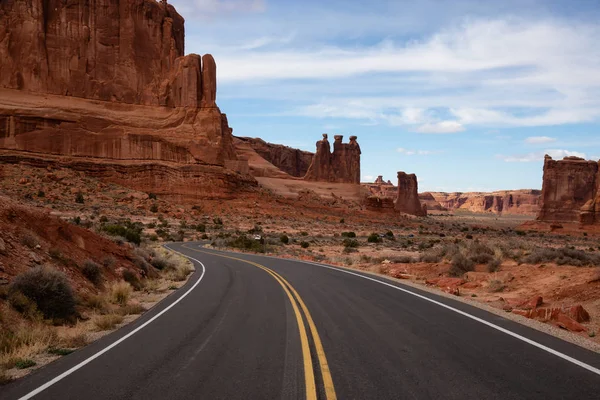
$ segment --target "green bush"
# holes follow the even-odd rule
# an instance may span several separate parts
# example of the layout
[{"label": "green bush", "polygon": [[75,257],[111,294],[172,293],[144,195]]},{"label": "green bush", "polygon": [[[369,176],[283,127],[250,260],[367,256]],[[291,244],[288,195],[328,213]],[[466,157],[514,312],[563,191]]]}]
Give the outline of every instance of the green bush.
[{"label": "green bush", "polygon": [[203,233],[206,232],[206,225],[204,224],[198,224],[196,227],[196,231]]},{"label": "green bush", "polygon": [[102,272],[100,266],[91,260],[86,260],[82,268],[82,272],[85,277],[91,282],[95,285],[100,285],[102,278]]},{"label": "green bush", "polygon": [[351,238],[356,238],[356,233],[354,232],[342,232],[341,235],[342,237]]},{"label": "green bush", "polygon": [[302,231],[301,233],[300,231],[300,236],[304,236],[304,237],[308,236],[308,232],[304,231]]},{"label": "green bush", "polygon": [[494,258],[494,250],[482,243],[478,242],[473,242],[469,247],[467,253],[468,258],[472,261],[477,264],[485,264],[491,262]]},{"label": "green bush", "polygon": [[76,195],[75,200],[76,203],[83,204],[84,202],[84,197],[82,193],[80,192],[79,191]]},{"label": "green bush", "polygon": [[530,264],[538,264],[550,262],[554,262],[559,265],[586,266],[600,266],[600,256],[594,254],[590,254],[584,251],[566,247],[556,249],[554,248],[537,248],[530,254],[523,259],[523,262]]},{"label": "green bush", "polygon": [[280,242],[284,244],[288,244],[289,242],[289,238],[286,234],[280,236]]},{"label": "green bush", "polygon": [[240,235],[234,239],[227,242],[227,245],[230,247],[257,252],[264,253],[264,247],[260,241],[249,238],[245,235]]},{"label": "green bush", "polygon": [[217,217],[213,218],[213,223],[216,225],[223,225],[223,222],[221,218],[220,217]]},{"label": "green bush", "polygon": [[354,239],[347,238],[343,240],[343,243],[344,247],[349,248],[355,248],[359,247],[359,243],[358,240]]},{"label": "green bush", "polygon": [[134,243],[138,245],[141,243],[141,236],[142,228],[131,223],[127,223],[126,225],[115,224],[107,225],[102,226],[102,230],[108,234],[112,236],[119,236],[125,238],[129,242]]},{"label": "green bush", "polygon": [[149,199],[155,200],[157,199],[157,195],[154,193],[149,193],[148,196]]},{"label": "green bush", "polygon": [[377,233],[373,233],[368,236],[367,241],[370,243],[378,243],[382,242],[382,240]]},{"label": "green bush", "polygon": [[150,211],[154,213],[158,212],[159,210],[157,204],[152,204],[150,208]]},{"label": "green bush", "polygon": [[309,247],[311,245],[308,242],[304,241],[303,240],[300,244],[301,247],[305,249]]},{"label": "green bush", "polygon": [[36,267],[21,274],[14,278],[9,287],[9,293],[21,293],[36,304],[38,309],[45,317],[50,319],[54,318],[67,319],[76,314],[75,305],[76,304],[73,290],[65,274],[59,271],[53,269],[42,267]]}]

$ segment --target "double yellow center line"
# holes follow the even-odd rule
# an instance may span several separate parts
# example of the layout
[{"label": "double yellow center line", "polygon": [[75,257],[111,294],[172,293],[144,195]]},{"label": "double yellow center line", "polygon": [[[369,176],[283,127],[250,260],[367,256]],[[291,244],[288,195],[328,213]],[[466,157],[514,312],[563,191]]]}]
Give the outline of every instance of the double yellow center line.
[{"label": "double yellow center line", "polygon": [[290,300],[298,325],[302,349],[307,400],[318,400],[315,376],[307,331],[299,307],[300,307],[306,318],[313,341],[320,368],[324,388],[326,397],[326,400],[335,400],[337,399],[330,371],[323,347],[318,332],[311,315],[304,302],[295,289],[280,275],[274,271],[260,264],[250,261],[234,257],[198,250],[185,246],[183,246],[187,249],[197,252],[234,260],[246,263],[259,268],[267,272],[279,283]]}]

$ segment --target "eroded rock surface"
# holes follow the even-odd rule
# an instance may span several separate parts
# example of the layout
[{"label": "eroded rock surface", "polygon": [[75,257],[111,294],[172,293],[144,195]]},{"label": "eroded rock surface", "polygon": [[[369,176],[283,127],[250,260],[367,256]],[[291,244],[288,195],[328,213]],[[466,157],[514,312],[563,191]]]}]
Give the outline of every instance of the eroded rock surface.
[{"label": "eroded rock surface", "polygon": [[[314,153],[292,148],[282,145],[269,143],[259,138],[235,137],[236,149],[239,149],[244,145],[251,147],[258,155],[268,162],[282,171],[294,177],[305,177],[312,160]],[[249,167],[259,173],[266,168],[257,162]],[[266,171],[258,176],[271,176]]]},{"label": "eroded rock surface", "polygon": [[396,211],[417,216],[427,216],[427,209],[422,206],[419,200],[418,191],[418,184],[416,174],[407,174],[404,172],[398,172],[398,189],[395,207]]},{"label": "eroded rock surface", "polygon": [[[89,2],[54,0],[7,1],[0,1],[0,158],[12,162],[20,157],[39,158],[45,162],[96,165],[106,178],[121,182],[120,173],[130,167],[137,178],[125,182],[136,183],[136,189],[187,197],[190,192],[212,196],[220,192],[219,185],[228,193],[234,190],[236,178],[242,187],[253,180],[240,176],[248,173],[247,163],[237,158],[227,118],[216,105],[216,63],[212,56],[184,55],[184,20],[167,1],[141,0],[97,0]],[[157,170],[163,178],[169,176],[169,184],[154,178]],[[181,189],[173,188],[172,182],[181,182]],[[195,189],[183,188],[189,180]],[[212,178],[201,174],[216,174]]]},{"label": "eroded rock surface", "polygon": [[323,134],[323,139],[318,141],[316,145],[317,149],[309,168],[304,179],[311,181],[317,181],[360,184],[360,158],[361,152],[356,136],[351,136],[348,144],[343,142],[343,135],[335,135],[332,153],[327,134]]},{"label": "eroded rock surface", "polygon": [[599,162],[589,161],[575,157],[566,157],[562,160],[553,160],[550,156],[546,156],[544,162],[544,170],[540,212],[537,220],[552,222],[580,222],[584,224],[593,224],[600,223],[600,203],[598,189],[600,183],[599,170]]}]

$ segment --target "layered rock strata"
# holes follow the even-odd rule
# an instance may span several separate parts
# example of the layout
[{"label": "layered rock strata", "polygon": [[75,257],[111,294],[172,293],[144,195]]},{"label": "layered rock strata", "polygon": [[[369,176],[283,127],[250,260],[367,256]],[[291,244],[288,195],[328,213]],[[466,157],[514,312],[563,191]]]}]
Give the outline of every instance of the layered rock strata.
[{"label": "layered rock strata", "polygon": [[310,166],[304,178],[305,180],[344,183],[349,183],[360,184],[360,158],[361,152],[356,136],[350,136],[349,143],[343,143],[343,135],[335,135],[332,153],[327,134],[323,134],[323,139],[318,141],[316,145],[317,149]]},{"label": "layered rock strata", "polygon": [[[293,177],[297,177],[301,178],[305,176],[313,159],[314,153],[292,148],[282,145],[269,143],[259,138],[235,137],[234,142],[238,153],[246,147],[250,148],[266,161],[283,172]],[[259,162],[255,162],[250,166],[253,171],[254,176],[269,176],[276,175]]]},{"label": "layered rock strata", "polygon": [[543,182],[540,209],[537,219],[541,221],[556,222],[577,222],[587,225],[600,223],[600,196],[599,189],[600,185],[599,166],[600,162],[589,161],[576,157],[566,157],[562,160],[554,160],[546,154],[544,162]]},{"label": "layered rock strata", "polygon": [[[39,0],[21,1],[7,0],[0,3],[0,157],[9,160],[38,157],[46,162],[58,160],[76,165],[97,163],[99,167],[108,180],[130,182],[137,189],[177,196],[187,196],[192,192],[200,196],[228,196],[242,186],[257,184],[247,175],[248,165],[236,156],[231,128],[216,104],[216,64],[212,56],[184,55],[184,20],[167,1],[141,0],[107,0],[81,1]],[[129,180],[118,178],[121,170],[135,167],[138,178]],[[157,170],[169,171],[170,183],[156,179]],[[202,174],[217,174],[214,178],[204,178]],[[199,185],[193,190],[182,186]],[[173,186],[174,182],[181,182],[181,188]]]},{"label": "layered rock strata", "polygon": [[414,174],[407,174],[404,172],[398,172],[398,190],[395,205],[395,211],[417,216],[427,216],[427,208],[422,205],[419,200],[417,176]]}]

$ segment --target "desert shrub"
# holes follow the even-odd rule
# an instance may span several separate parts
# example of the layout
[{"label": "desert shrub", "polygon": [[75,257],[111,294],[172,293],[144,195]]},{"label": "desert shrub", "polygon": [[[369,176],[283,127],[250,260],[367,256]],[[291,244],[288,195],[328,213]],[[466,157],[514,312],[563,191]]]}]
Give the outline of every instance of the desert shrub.
[{"label": "desert shrub", "polygon": [[154,213],[157,213],[159,210],[158,205],[156,204],[152,204],[149,210]]},{"label": "desert shrub", "polygon": [[342,237],[351,238],[356,238],[356,233],[354,232],[342,232],[341,235]]},{"label": "desert shrub", "polygon": [[134,224],[128,223],[124,225],[118,224],[103,225],[101,229],[108,234],[112,236],[117,236],[125,238],[129,242],[139,245],[141,242],[141,236],[142,228]]},{"label": "desert shrub", "polygon": [[223,223],[223,222],[221,218],[220,217],[217,217],[213,218],[213,223],[216,225],[221,225],[222,227]]},{"label": "desert shrub", "polygon": [[347,238],[343,240],[343,246],[346,248],[355,248],[359,247],[359,243],[358,240],[354,239]]},{"label": "desert shrub", "polygon": [[472,261],[477,264],[484,264],[489,262],[493,260],[495,254],[493,249],[482,243],[478,242],[473,242],[469,247],[467,253],[467,257]]},{"label": "desert shrub", "polygon": [[300,244],[301,247],[305,249],[309,247],[311,245],[308,242],[304,241],[303,240]]},{"label": "desert shrub", "polygon": [[395,239],[393,238],[395,237],[393,232],[391,231],[387,231],[385,234],[386,238],[391,240]]},{"label": "desert shrub", "polygon": [[586,266],[600,266],[600,257],[594,254],[589,254],[584,251],[565,247],[561,248],[536,248],[528,255],[523,258],[522,261],[529,264],[537,264],[549,262],[554,262],[559,265]]},{"label": "desert shrub", "polygon": [[500,281],[498,280],[491,280],[489,283],[488,289],[489,291],[494,293],[503,291],[506,287],[507,286]]},{"label": "desert shrub", "polygon": [[208,236],[205,232],[201,237],[202,240],[206,240],[210,238]]},{"label": "desert shrub", "polygon": [[124,281],[121,281],[113,283],[109,289],[109,295],[112,303],[123,305],[127,304],[132,293],[132,288],[130,284]]},{"label": "desert shrub", "polygon": [[300,234],[300,236],[304,236],[304,237],[308,236],[308,232],[304,231],[302,231],[298,234]]},{"label": "desert shrub", "polygon": [[289,238],[286,234],[280,236],[280,242],[284,244],[288,244],[289,242]]},{"label": "desert shrub", "polygon": [[20,358],[16,360],[15,360],[14,364],[15,368],[20,369],[26,369],[32,367],[36,365],[36,362],[30,359],[26,359]]},{"label": "desert shrub", "polygon": [[492,258],[487,264],[487,269],[490,273],[499,271],[500,268],[502,263],[498,258]]},{"label": "desert shrub", "polygon": [[124,318],[122,315],[112,314],[106,315],[101,315],[93,317],[93,322],[98,331],[102,331],[111,330],[115,328],[119,324],[123,322]]},{"label": "desert shrub", "polygon": [[153,256],[149,263],[154,267],[159,270],[174,270],[176,267],[175,263],[172,262],[171,259],[160,255],[156,255],[154,258]]},{"label": "desert shrub", "polygon": [[75,200],[76,203],[83,204],[85,200],[83,194],[80,192],[79,191],[76,195]]},{"label": "desert shrub", "polygon": [[373,233],[368,236],[367,241],[370,243],[378,243],[382,242],[382,240],[377,233]]},{"label": "desert shrub", "polygon": [[188,275],[192,273],[194,271],[193,270],[188,263],[183,263],[179,265],[178,265],[174,271],[172,272],[171,277],[174,281],[183,281],[187,279]]},{"label": "desert shrub", "polygon": [[155,200],[157,199],[157,195],[154,193],[149,193],[148,196],[149,199]]},{"label": "desert shrub", "polygon": [[204,224],[198,224],[196,227],[196,231],[203,233],[206,232],[206,225]]},{"label": "desert shrub", "polygon": [[103,312],[108,309],[108,304],[105,296],[101,295],[93,294],[94,293],[83,296],[83,304],[88,307],[99,312]]},{"label": "desert shrub", "polygon": [[158,235],[154,234],[153,234],[149,236],[149,240],[155,242],[159,240],[159,239]]},{"label": "desert shrub", "polygon": [[128,304],[120,307],[116,312],[120,315],[124,316],[131,315],[138,315],[143,313],[148,310],[138,303],[134,303],[132,304]]},{"label": "desert shrub", "polygon": [[52,318],[67,319],[76,314],[75,307],[75,297],[71,286],[65,274],[56,270],[44,267],[36,267],[17,276],[11,283],[9,289],[9,293],[20,293],[35,303],[38,310],[43,314],[45,318],[54,319]]},{"label": "desert shrub", "polygon": [[100,266],[96,263],[91,260],[86,260],[82,268],[82,274],[91,282],[95,285],[100,285],[102,278],[102,272]]},{"label": "desert shrub", "polygon": [[474,271],[474,262],[469,259],[460,253],[458,253],[453,257],[450,269],[448,271],[451,276],[461,276],[470,271]]},{"label": "desert shrub", "polygon": [[343,218],[341,218],[339,222],[342,224],[345,223],[345,219]]},{"label": "desert shrub", "polygon": [[150,229],[155,229],[156,227],[156,223],[154,222],[150,223],[149,223],[145,226]]},{"label": "desert shrub", "polygon": [[257,252],[264,252],[264,247],[260,241],[249,238],[245,235],[240,235],[235,238],[227,242],[227,246],[235,248]]},{"label": "desert shrub", "polygon": [[[412,257],[408,256],[397,256],[390,260],[391,261],[394,263],[401,263],[406,264],[414,262],[414,260]],[[429,261],[424,261],[427,262]]]},{"label": "desert shrub", "polygon": [[45,192],[43,190],[39,190],[37,195],[40,199],[41,198],[45,197]]},{"label": "desert shrub", "polygon": [[136,290],[140,290],[142,289],[142,285],[136,273],[132,272],[133,271],[127,269],[123,271],[122,275],[124,280],[128,283]]},{"label": "desert shrub", "polygon": [[38,242],[36,238],[31,234],[29,233],[25,233],[21,238],[21,244],[30,248],[30,249],[34,249],[38,244]]},{"label": "desert shrub", "polygon": [[429,263],[436,263],[441,262],[443,258],[443,253],[439,250],[432,250],[421,254],[419,258],[420,262]]}]

